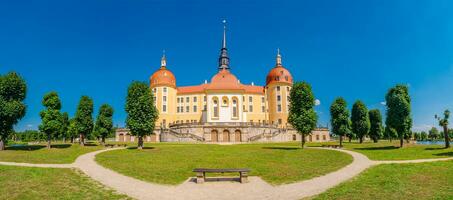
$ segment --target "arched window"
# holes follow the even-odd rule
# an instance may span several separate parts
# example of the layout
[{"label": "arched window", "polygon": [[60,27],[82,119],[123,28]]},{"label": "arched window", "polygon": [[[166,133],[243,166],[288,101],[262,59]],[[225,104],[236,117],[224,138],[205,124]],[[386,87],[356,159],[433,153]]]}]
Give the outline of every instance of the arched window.
[{"label": "arched window", "polygon": [[219,103],[217,98],[213,99],[213,116],[214,118],[218,118],[219,116]]},{"label": "arched window", "polygon": [[223,98],[222,96],[222,105],[223,107],[227,107],[229,104],[229,102],[228,97],[224,96]]},{"label": "arched window", "polygon": [[234,98],[232,101],[232,117],[234,118],[238,118],[238,106],[237,99]]}]

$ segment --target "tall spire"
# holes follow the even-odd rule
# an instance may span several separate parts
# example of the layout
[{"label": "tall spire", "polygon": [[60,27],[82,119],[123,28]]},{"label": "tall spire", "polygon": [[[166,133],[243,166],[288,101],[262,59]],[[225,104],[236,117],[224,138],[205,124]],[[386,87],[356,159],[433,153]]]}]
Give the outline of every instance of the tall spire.
[{"label": "tall spire", "polygon": [[221,21],[223,22],[224,27],[222,43],[222,47],[220,52],[219,61],[219,67],[218,65],[219,70],[228,70],[230,69],[229,64],[229,59],[227,51],[226,42],[226,20]]},{"label": "tall spire", "polygon": [[276,66],[282,66],[282,60],[280,52],[280,50],[278,47],[277,51],[276,62]]},{"label": "tall spire", "polygon": [[166,61],[165,50],[163,50],[163,55],[161,59],[161,68],[164,69],[166,68]]}]

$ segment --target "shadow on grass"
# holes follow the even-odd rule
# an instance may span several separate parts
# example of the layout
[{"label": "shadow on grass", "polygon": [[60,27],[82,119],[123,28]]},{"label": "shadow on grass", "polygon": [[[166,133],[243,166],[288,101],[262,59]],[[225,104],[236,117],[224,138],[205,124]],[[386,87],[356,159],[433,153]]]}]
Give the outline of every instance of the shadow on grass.
[{"label": "shadow on grass", "polygon": [[84,146],[98,146],[98,144],[92,143],[88,143],[84,144]]},{"label": "shadow on grass", "polygon": [[[142,151],[143,150],[155,149],[155,147],[143,147]],[[136,147],[127,147],[128,150],[136,150],[139,148],[135,146]]]},{"label": "shadow on grass", "polygon": [[298,147],[261,147],[264,149],[279,150],[298,150],[302,148]]},{"label": "shadow on grass", "polygon": [[425,148],[425,150],[441,150],[446,148],[444,147],[428,147],[430,148]]},{"label": "shadow on grass", "polygon": [[446,152],[434,154],[432,155],[439,156],[449,156],[449,157],[453,156],[453,151],[449,151],[451,152]]},{"label": "shadow on grass", "polygon": [[71,144],[55,144],[51,145],[51,148],[56,148],[61,149],[68,148],[72,146]]},{"label": "shadow on grass", "polygon": [[353,149],[357,150],[388,150],[399,149],[399,147],[393,146],[383,146],[379,147],[366,147],[359,148],[357,147]]},{"label": "shadow on grass", "polygon": [[45,148],[47,146],[43,145],[24,145],[22,146],[10,146],[6,147],[6,150],[21,151],[33,151]]}]

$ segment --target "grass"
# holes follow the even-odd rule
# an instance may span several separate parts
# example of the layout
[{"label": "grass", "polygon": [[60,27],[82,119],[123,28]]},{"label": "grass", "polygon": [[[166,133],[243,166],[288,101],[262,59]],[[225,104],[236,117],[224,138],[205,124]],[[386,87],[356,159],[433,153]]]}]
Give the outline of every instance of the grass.
[{"label": "grass", "polygon": [[88,146],[82,147],[77,144],[53,144],[51,149],[46,149],[45,144],[38,144],[36,145],[14,146],[8,146],[5,151],[0,151],[0,161],[9,162],[41,163],[48,163],[57,164],[70,163],[74,162],[77,157],[83,154],[94,151],[102,149],[104,147],[92,144],[88,144]]},{"label": "grass", "polygon": [[34,168],[32,167],[0,166],[0,186],[6,186],[4,187],[0,187],[0,199],[37,199],[82,199],[86,200],[97,199],[101,200],[106,199],[130,199],[126,196],[120,195],[109,189],[105,188],[96,182],[81,174],[77,170],[71,169]]},{"label": "grass", "polygon": [[[390,142],[381,140],[377,143],[369,142],[365,142],[361,144],[357,142],[353,141],[352,143],[346,142],[343,143],[345,149],[355,151],[366,155],[369,159],[374,160],[410,160],[417,159],[436,158],[449,157],[453,156],[453,148],[446,149],[441,145],[429,145],[407,144],[405,143],[403,148],[399,148],[399,141]],[[329,142],[327,143],[310,143],[309,146],[319,146],[323,144],[340,144],[337,142]]]},{"label": "grass", "polygon": [[[327,150],[309,149],[300,149],[297,143],[260,144],[222,145],[161,143],[159,144],[147,144],[147,148],[142,150],[132,149],[126,149],[106,152],[96,155],[96,161],[106,167],[128,176],[151,182],[162,184],[178,184],[184,182],[188,178],[196,175],[191,171],[195,168],[251,168],[250,176],[259,176],[271,184],[278,184],[289,183],[312,178],[337,170],[352,162],[352,156],[341,152]],[[208,176],[217,176],[219,175],[208,174]]]},{"label": "grass", "polygon": [[339,185],[318,196],[313,198],[317,200],[331,199],[340,200],[382,199],[453,199],[453,161],[447,161],[443,162],[424,163],[414,164],[389,164],[376,166],[371,168],[352,180]]}]

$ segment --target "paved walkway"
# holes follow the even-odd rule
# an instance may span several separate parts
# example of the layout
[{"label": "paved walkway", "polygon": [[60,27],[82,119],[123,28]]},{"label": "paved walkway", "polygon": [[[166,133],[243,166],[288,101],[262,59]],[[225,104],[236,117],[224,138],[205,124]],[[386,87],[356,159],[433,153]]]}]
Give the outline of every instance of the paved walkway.
[{"label": "paved walkway", "polygon": [[36,167],[77,168],[95,180],[105,185],[131,197],[137,199],[155,199],[162,200],[185,199],[243,199],[247,200],[258,199],[300,199],[319,194],[359,174],[366,169],[374,165],[393,163],[414,163],[453,160],[453,157],[447,158],[394,161],[372,161],[362,154],[348,150],[338,149],[327,149],[343,152],[349,154],[353,157],[353,162],[340,170],[315,178],[291,184],[272,186],[258,177],[249,177],[249,183],[243,184],[236,182],[207,182],[203,184],[196,184],[193,179],[189,179],[181,185],[173,186],[156,184],[143,181],[123,175],[109,169],[103,167],[95,162],[95,155],[107,151],[116,150],[122,148],[112,148],[89,153],[79,156],[73,164],[39,164],[0,162],[0,164],[5,165]]}]

